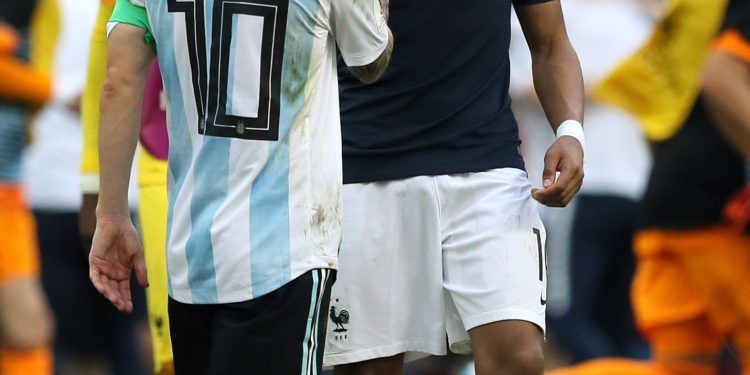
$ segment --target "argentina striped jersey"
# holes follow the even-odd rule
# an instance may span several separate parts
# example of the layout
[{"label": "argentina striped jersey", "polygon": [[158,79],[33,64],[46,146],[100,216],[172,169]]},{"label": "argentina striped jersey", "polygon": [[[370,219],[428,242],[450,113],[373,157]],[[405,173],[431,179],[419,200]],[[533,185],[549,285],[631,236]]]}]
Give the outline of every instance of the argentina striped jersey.
[{"label": "argentina striped jersey", "polygon": [[336,63],[336,42],[346,62],[354,66],[366,65],[375,60],[387,46],[387,31],[379,17],[378,0],[142,0],[144,20],[129,19],[116,9],[112,20],[147,27],[155,43],[166,94],[169,137],[169,212],[167,249],[170,297],[184,303],[204,304],[240,302],[267,294],[313,268],[336,268],[341,226],[341,146]]}]

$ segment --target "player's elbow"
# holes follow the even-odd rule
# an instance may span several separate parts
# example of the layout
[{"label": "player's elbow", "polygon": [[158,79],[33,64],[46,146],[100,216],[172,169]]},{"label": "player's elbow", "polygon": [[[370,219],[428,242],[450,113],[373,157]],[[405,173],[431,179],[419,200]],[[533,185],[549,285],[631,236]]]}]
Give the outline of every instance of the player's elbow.
[{"label": "player's elbow", "polygon": [[571,61],[571,59],[577,59],[577,55],[569,38],[565,32],[560,32],[530,40],[528,45],[533,62],[547,62],[562,63]]},{"label": "player's elbow", "polygon": [[382,56],[370,64],[363,66],[351,67],[349,68],[353,75],[363,83],[367,85],[375,83],[381,78],[389,63],[390,59],[390,55],[386,56]]},{"label": "player's elbow", "polygon": [[123,92],[127,92],[135,89],[136,82],[134,72],[116,66],[112,67],[108,67],[104,84],[102,88],[102,98],[110,99],[120,96]]},{"label": "player's elbow", "polygon": [[382,71],[378,74],[355,74],[359,80],[361,82],[366,85],[368,85],[373,84],[379,80],[382,75]]},{"label": "player's elbow", "polygon": [[382,76],[390,63],[394,44],[393,35],[389,31],[389,38],[385,49],[380,56],[368,65],[352,67],[349,68],[352,74],[365,84],[372,84],[378,81]]}]

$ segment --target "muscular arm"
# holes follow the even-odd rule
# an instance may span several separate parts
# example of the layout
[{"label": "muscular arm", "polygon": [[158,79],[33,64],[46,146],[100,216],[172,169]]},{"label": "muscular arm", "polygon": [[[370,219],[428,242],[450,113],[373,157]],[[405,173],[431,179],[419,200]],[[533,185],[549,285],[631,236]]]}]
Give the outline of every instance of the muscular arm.
[{"label": "muscular arm", "polygon": [[133,269],[140,284],[146,288],[148,281],[142,246],[130,217],[128,203],[128,182],[140,125],[140,108],[146,79],[154,54],[152,48],[144,43],[145,29],[122,23],[114,28],[108,40],[106,77],[101,95],[99,139],[100,183],[100,196],[96,210],[97,221],[91,251],[89,255],[89,275],[94,286],[121,311],[131,312],[133,307],[130,289],[131,273]]},{"label": "muscular arm", "polygon": [[[536,91],[548,119],[554,131],[566,120],[583,121],[584,89],[581,68],[576,54],[568,38],[559,1],[555,0],[547,3],[517,6],[516,11],[531,52],[534,82]],[[583,183],[583,145],[576,139],[570,136],[560,136],[545,154],[542,189],[532,189],[532,196],[545,205],[555,207],[564,207],[571,201]]]},{"label": "muscular arm", "polygon": [[555,0],[547,3],[517,6],[516,11],[532,55],[533,73],[535,89],[550,123],[555,131],[562,121],[571,119],[582,122],[584,106],[584,89],[581,68],[578,58],[568,38],[559,0]]},{"label": "muscular arm", "polygon": [[154,50],[143,42],[146,30],[126,24],[118,24],[110,35],[108,40],[106,77],[101,95],[99,136],[100,188],[100,197],[97,211],[98,215],[129,215],[127,190],[134,153],[138,139],[140,120],[140,109],[146,77],[154,57]]},{"label": "muscular arm", "polygon": [[702,79],[703,97],[718,128],[735,147],[746,159],[750,159],[750,102],[750,63],[724,51],[715,51],[709,56],[704,71]]}]

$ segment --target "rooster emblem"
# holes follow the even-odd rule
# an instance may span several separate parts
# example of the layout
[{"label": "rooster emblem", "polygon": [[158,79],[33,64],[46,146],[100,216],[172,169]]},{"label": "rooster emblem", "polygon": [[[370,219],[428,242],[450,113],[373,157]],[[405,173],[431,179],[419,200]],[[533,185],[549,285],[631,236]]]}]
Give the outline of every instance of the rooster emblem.
[{"label": "rooster emblem", "polygon": [[346,332],[347,330],[344,325],[349,323],[350,316],[348,311],[342,309],[337,315],[335,306],[330,306],[330,317],[333,322],[336,326],[335,332],[339,333],[342,332]]}]

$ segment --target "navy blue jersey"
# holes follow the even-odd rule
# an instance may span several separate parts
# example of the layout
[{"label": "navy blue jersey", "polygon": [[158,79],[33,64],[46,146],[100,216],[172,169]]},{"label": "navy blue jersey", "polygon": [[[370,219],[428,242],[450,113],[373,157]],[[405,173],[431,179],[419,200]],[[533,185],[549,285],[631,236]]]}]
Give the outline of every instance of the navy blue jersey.
[{"label": "navy blue jersey", "polygon": [[[418,176],[474,172],[503,167],[525,168],[519,150],[520,141],[508,91],[510,74],[508,52],[510,37],[511,0],[390,0],[390,24],[396,43],[390,65],[381,80],[371,85],[363,85],[341,65],[339,70],[343,135],[344,183],[369,182]],[[549,0],[514,0],[515,5],[541,3]]]}]

